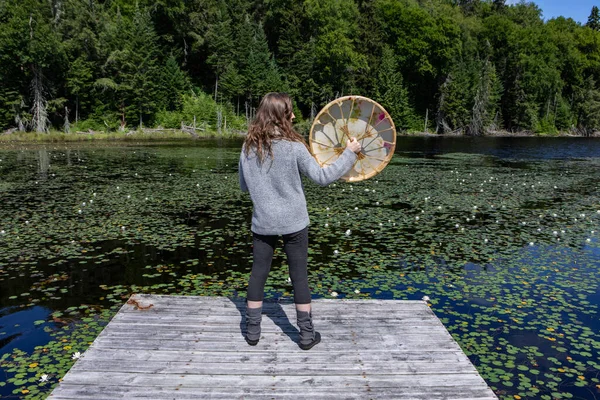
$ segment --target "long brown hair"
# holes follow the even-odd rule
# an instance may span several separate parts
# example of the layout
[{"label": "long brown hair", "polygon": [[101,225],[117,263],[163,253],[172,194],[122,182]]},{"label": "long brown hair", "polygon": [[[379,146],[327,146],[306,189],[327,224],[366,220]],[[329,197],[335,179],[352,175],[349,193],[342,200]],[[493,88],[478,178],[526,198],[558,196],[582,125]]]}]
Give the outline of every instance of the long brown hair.
[{"label": "long brown hair", "polygon": [[260,102],[255,118],[250,125],[248,131],[244,144],[245,150],[245,154],[248,155],[251,148],[255,151],[261,163],[267,154],[272,158],[273,157],[272,146],[273,139],[279,139],[303,143],[304,145],[308,147],[303,137],[293,129],[291,119],[293,111],[291,98],[288,94],[272,92],[265,95]]}]

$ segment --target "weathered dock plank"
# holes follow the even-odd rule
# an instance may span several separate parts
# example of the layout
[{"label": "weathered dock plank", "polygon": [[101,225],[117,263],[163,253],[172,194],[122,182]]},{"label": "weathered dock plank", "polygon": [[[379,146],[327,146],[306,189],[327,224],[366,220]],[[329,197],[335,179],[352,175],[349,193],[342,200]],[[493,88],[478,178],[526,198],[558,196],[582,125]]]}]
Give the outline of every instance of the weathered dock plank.
[{"label": "weathered dock plank", "polygon": [[317,300],[312,303],[315,325],[322,335],[322,343],[306,353],[297,347],[298,334],[293,304],[265,303],[263,310],[262,339],[256,347],[249,347],[244,340],[242,317],[246,309],[243,301],[216,297],[135,295],[131,297],[141,308],[126,303],[81,358],[74,365],[51,395],[51,399],[273,399],[462,399],[492,400],[497,398],[439,320],[423,301],[362,300]]}]

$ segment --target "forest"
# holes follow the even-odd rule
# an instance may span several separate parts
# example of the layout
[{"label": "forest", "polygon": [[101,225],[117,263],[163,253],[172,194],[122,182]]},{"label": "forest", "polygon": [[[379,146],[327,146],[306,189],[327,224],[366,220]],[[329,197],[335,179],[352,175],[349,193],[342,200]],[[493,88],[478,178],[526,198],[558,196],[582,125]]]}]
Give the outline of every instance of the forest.
[{"label": "forest", "polygon": [[225,0],[0,0],[0,131],[33,131],[37,132],[86,130],[125,131],[142,127],[180,128],[181,124],[202,124],[211,129],[245,129],[263,95],[271,91],[286,91],[293,97],[298,129],[306,132],[318,110],[336,97],[352,94],[367,96],[380,102],[391,114],[399,132],[427,131],[442,134],[484,135],[493,132],[554,134],[560,131],[589,136],[600,129],[600,12],[594,7],[586,24],[561,17],[545,21],[539,7],[529,1],[510,6],[501,0]]}]

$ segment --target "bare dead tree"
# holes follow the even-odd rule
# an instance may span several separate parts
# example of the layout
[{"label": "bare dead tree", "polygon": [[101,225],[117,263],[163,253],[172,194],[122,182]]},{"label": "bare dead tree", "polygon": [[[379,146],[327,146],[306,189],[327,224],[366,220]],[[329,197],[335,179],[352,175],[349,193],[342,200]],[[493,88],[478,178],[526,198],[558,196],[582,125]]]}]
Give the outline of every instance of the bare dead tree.
[{"label": "bare dead tree", "polygon": [[33,103],[31,111],[32,117],[31,125],[32,129],[39,133],[44,133],[48,132],[49,122],[47,110],[48,104],[45,96],[45,92],[43,84],[43,75],[36,66],[33,69],[34,76],[31,85],[31,90],[33,94]]},{"label": "bare dead tree", "polygon": [[488,107],[492,90],[491,85],[491,75],[490,77],[491,64],[488,58],[483,64],[476,95],[474,101],[472,117],[471,121],[467,129],[469,135],[478,136],[482,136],[485,132],[485,125],[488,118]]},{"label": "bare dead tree", "polygon": [[65,105],[65,109],[64,126],[63,124],[64,131],[66,134],[70,133],[70,128],[69,115],[69,111],[70,111]]}]

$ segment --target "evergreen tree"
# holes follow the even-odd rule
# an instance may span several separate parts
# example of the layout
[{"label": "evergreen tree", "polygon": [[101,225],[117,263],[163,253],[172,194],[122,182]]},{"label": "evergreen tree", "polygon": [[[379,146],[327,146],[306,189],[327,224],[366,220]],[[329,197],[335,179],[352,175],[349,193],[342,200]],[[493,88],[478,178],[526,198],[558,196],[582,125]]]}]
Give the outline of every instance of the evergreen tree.
[{"label": "evergreen tree", "polygon": [[393,50],[388,46],[384,45],[374,91],[376,100],[389,112],[397,128],[404,131],[416,127],[416,118],[413,110],[409,102],[407,89],[404,87],[401,73],[398,70],[397,64]]},{"label": "evergreen tree", "polygon": [[171,111],[181,108],[182,102],[182,96],[190,87],[188,79],[185,73],[181,69],[176,59],[173,55],[170,55],[167,60],[164,68],[163,69],[161,91],[164,93],[163,98],[163,107]]},{"label": "evergreen tree", "polygon": [[495,11],[499,11],[503,10],[506,6],[506,0],[493,0],[493,8]]},{"label": "evergreen tree", "polygon": [[80,108],[80,102],[87,104],[90,94],[90,89],[93,83],[92,66],[90,62],[86,61],[83,57],[79,57],[71,63],[66,79],[66,85],[71,95],[75,97],[75,122],[79,122]]},{"label": "evergreen tree", "polygon": [[231,22],[225,10],[220,10],[217,14],[219,18],[208,30],[206,34],[206,40],[209,51],[209,55],[206,62],[213,68],[215,79],[213,93],[216,100],[218,93],[219,79],[225,71],[230,70],[235,61],[231,58],[235,56],[234,51],[234,40],[231,28]]},{"label": "evergreen tree", "polygon": [[598,7],[597,6],[593,6],[589,17],[586,25],[592,29],[598,31],[600,30],[600,11]]},{"label": "evergreen tree", "polygon": [[585,81],[583,86],[577,89],[576,94],[577,104],[577,128],[584,134],[588,136],[600,130],[600,89],[596,87],[596,83],[593,77],[589,76]]}]

